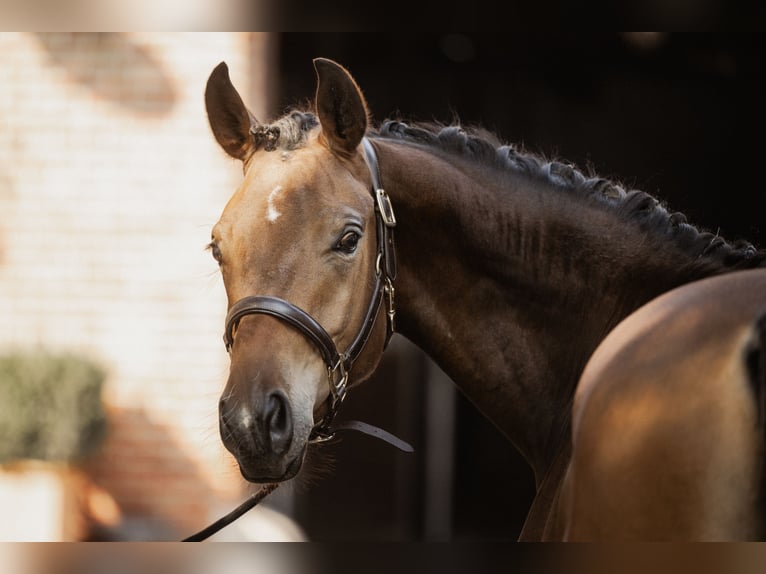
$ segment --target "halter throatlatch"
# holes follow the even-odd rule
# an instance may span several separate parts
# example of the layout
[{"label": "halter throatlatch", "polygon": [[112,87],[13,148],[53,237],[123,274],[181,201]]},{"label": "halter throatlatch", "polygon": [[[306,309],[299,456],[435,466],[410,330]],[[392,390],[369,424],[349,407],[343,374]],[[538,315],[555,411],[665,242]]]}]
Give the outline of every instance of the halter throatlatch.
[{"label": "halter throatlatch", "polygon": [[312,428],[309,442],[322,442],[334,437],[334,431],[343,428],[358,430],[382,439],[403,450],[412,451],[412,447],[386,432],[366,424],[350,421],[333,429],[331,425],[346,395],[349,375],[355,361],[361,353],[372,332],[383,301],[386,302],[387,331],[386,346],[395,329],[395,292],[393,284],[396,278],[396,262],[393,231],[396,221],[392,205],[381,184],[378,162],[374,148],[366,137],[362,141],[371,175],[377,238],[377,252],[375,268],[375,284],[372,297],[361,326],[354,340],[345,352],[339,352],[332,338],[322,326],[308,313],[284,299],[268,296],[250,296],[237,301],[228,312],[225,325],[224,341],[227,351],[231,352],[238,323],[244,316],[252,314],[263,314],[280,319],[303,334],[315,347],[326,364],[330,393],[326,415]]}]

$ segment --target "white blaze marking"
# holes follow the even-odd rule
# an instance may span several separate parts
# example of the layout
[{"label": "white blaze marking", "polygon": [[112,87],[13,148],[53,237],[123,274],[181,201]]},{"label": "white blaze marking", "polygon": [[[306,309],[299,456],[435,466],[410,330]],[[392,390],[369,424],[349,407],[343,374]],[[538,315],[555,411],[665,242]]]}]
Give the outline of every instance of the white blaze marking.
[{"label": "white blaze marking", "polygon": [[277,185],[270,193],[268,197],[267,204],[268,207],[267,212],[267,220],[273,223],[282,215],[280,211],[278,211],[274,203],[277,197],[282,190],[283,189],[281,185]]}]

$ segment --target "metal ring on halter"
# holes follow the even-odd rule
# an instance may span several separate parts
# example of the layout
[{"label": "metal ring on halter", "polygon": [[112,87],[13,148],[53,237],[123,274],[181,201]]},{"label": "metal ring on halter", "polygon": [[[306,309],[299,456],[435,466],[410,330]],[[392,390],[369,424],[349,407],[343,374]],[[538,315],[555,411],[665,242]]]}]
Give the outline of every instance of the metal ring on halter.
[{"label": "metal ring on halter", "polygon": [[321,443],[328,442],[335,438],[335,432],[329,431],[328,429],[326,433],[324,428],[316,427],[312,431],[311,437],[308,442],[312,444],[317,444]]},{"label": "metal ring on halter", "polygon": [[[337,412],[345,398],[346,394],[349,375],[342,357],[339,357],[335,367],[327,367],[328,381],[331,393],[328,402],[328,410],[322,420],[313,427],[308,441],[313,444],[327,442],[334,438],[335,433],[331,426]],[[340,371],[340,377],[336,383],[333,376],[336,371]]]},{"label": "metal ring on halter", "polygon": [[[344,400],[346,393],[349,374],[346,368],[342,357],[339,357],[338,361],[334,367],[328,367],[328,376],[330,389],[334,399],[339,404]],[[333,375],[336,371],[340,371],[340,377],[336,384]]]}]

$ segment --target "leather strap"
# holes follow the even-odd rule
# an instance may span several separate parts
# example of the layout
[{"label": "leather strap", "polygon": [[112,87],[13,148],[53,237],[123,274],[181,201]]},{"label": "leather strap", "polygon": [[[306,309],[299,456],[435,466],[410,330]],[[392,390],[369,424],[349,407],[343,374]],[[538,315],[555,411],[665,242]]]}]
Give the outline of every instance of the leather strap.
[{"label": "leather strap", "polygon": [[241,318],[247,315],[256,313],[268,315],[282,320],[303,333],[315,346],[319,351],[326,365],[331,366],[336,365],[340,357],[332,338],[320,324],[310,315],[298,307],[282,299],[268,296],[250,296],[239,300],[232,306],[227,315],[224,342],[228,351],[233,346],[234,332]]},{"label": "leather strap", "polygon": [[409,443],[378,427],[356,420],[348,420],[336,423],[333,427],[333,432],[344,430],[354,430],[382,440],[399,449],[405,452],[414,452],[413,448]]},{"label": "leather strap", "polygon": [[396,219],[390,203],[381,183],[380,170],[377,155],[372,144],[369,139],[363,138],[363,145],[372,180],[372,188],[375,201],[376,220],[378,236],[378,248],[382,256],[383,270],[391,282],[395,281],[397,273],[396,256],[393,229],[396,225]]}]

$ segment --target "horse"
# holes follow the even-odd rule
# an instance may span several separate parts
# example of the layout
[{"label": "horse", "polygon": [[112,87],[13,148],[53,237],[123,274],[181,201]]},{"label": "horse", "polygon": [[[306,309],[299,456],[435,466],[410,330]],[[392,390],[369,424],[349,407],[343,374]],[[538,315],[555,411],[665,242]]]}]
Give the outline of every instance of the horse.
[{"label": "horse", "polygon": [[334,435],[333,420],[347,392],[373,374],[394,330],[422,349],[521,453],[534,473],[536,493],[518,540],[747,540],[764,538],[766,405],[766,253],[745,241],[732,242],[695,226],[651,195],[505,143],[483,129],[388,120],[374,126],[363,93],[348,70],[330,59],[314,59],[317,85],[313,107],[291,110],[271,123],[262,123],[246,108],[223,61],[210,74],[204,93],[210,129],[225,153],[243,163],[243,178],[212,230],[209,248],[220,268],[228,302],[224,339],[231,360],[229,375],[219,403],[219,433],[246,481],[277,484],[298,475],[308,450]]}]

